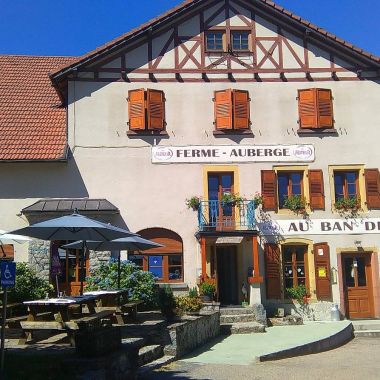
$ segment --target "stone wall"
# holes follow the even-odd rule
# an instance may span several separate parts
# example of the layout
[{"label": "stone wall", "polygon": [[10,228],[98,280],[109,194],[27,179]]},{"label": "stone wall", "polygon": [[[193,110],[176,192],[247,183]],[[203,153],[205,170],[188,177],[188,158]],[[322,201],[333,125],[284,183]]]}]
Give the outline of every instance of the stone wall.
[{"label": "stone wall", "polygon": [[44,279],[49,280],[50,268],[50,241],[34,240],[29,243],[29,266],[35,270],[38,275]]},{"label": "stone wall", "polygon": [[182,357],[186,354],[203,345],[212,339],[218,336],[220,332],[220,312],[210,312],[197,316],[188,316],[183,318],[183,322],[176,323],[172,325],[168,326],[171,342],[171,344],[166,346],[164,351],[166,355],[171,355],[176,357],[177,359]]},{"label": "stone wall", "polygon": [[104,263],[108,263],[111,257],[111,252],[109,251],[90,251],[90,259],[89,257],[90,263],[90,271],[96,270],[97,269]]}]

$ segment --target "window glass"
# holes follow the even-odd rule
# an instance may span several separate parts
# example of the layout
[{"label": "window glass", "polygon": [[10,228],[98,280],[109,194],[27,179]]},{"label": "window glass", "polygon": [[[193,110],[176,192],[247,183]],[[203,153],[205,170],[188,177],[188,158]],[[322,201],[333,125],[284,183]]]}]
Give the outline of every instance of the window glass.
[{"label": "window glass", "polygon": [[163,257],[161,256],[149,256],[148,263],[149,271],[154,275],[156,279],[162,279],[163,277]]},{"label": "window glass", "polygon": [[279,202],[279,207],[282,208],[283,208],[284,202],[285,200],[288,196],[288,176],[285,174],[279,174],[278,177],[278,182]]},{"label": "window glass", "polygon": [[142,255],[128,255],[128,259],[135,264],[142,270],[143,270],[143,260],[144,256]]},{"label": "window glass", "polygon": [[355,172],[349,172],[346,174],[347,182],[347,189],[348,197],[355,197],[357,196],[356,185],[356,180],[357,176]]},{"label": "window glass", "polygon": [[335,200],[338,200],[344,198],[344,184],[343,177],[341,174],[337,173],[335,173],[334,176],[335,195]]},{"label": "window glass", "polygon": [[357,270],[358,282],[358,286],[366,286],[367,284],[366,280],[365,265],[365,258],[363,257],[358,257],[357,259],[356,257],[357,263]]},{"label": "window glass", "polygon": [[233,32],[232,33],[232,46],[233,50],[249,50],[249,46],[248,41],[249,32],[247,31],[235,31]]},{"label": "window glass", "polygon": [[302,194],[301,189],[301,174],[299,173],[291,173],[291,177],[292,191],[292,195],[300,195]]},{"label": "window glass", "polygon": [[223,50],[223,32],[210,32],[206,33],[206,49],[209,50]]},{"label": "window glass", "polygon": [[346,286],[350,287],[354,287],[355,285],[355,279],[354,281],[355,275],[353,262],[353,258],[345,258],[344,262],[345,270],[345,282]]},{"label": "window glass", "polygon": [[357,182],[358,172],[344,172],[340,171],[338,172],[334,172],[335,199],[335,201],[342,199],[355,198],[358,196],[357,191]]}]

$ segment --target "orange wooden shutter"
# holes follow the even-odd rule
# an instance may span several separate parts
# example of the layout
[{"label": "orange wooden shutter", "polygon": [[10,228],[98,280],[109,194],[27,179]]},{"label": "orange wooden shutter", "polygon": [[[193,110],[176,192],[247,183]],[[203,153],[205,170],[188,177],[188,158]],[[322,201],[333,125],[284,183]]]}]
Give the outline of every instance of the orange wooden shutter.
[{"label": "orange wooden shutter", "polygon": [[309,170],[308,174],[309,182],[310,207],[313,209],[324,210],[325,208],[324,186],[323,177],[323,170]]},{"label": "orange wooden shutter", "polygon": [[249,99],[249,95],[248,91],[234,90],[233,93],[233,123],[235,129],[248,129],[250,126],[250,112]]},{"label": "orange wooden shutter", "polygon": [[373,209],[380,209],[380,178],[378,169],[366,169],[365,172],[366,194],[366,198],[368,208]]},{"label": "orange wooden shutter", "polygon": [[298,90],[298,100],[299,116],[300,128],[318,128],[318,122],[316,100],[316,89],[304,89],[302,90]]},{"label": "orange wooden shutter", "polygon": [[233,129],[232,120],[232,90],[225,90],[223,91],[216,91],[214,95],[215,124],[216,129]]},{"label": "orange wooden shutter", "polygon": [[275,171],[269,170],[262,170],[261,173],[262,187],[263,205],[263,209],[267,211],[277,211],[277,177]]},{"label": "orange wooden shutter", "polygon": [[129,126],[131,130],[144,130],[146,122],[145,111],[145,93],[144,89],[139,89],[137,90],[131,90],[128,92],[129,110]]},{"label": "orange wooden shutter", "polygon": [[165,100],[163,91],[147,89],[147,107],[148,129],[153,130],[161,130],[165,129],[165,106],[164,104]]},{"label": "orange wooden shutter", "polygon": [[13,260],[14,258],[14,246],[11,244],[7,244],[3,245],[0,245],[0,258],[9,259]]},{"label": "orange wooden shutter", "polygon": [[266,299],[281,299],[281,288],[282,290],[281,281],[281,258],[280,260],[281,252],[279,246],[275,244],[267,243],[265,245],[265,257],[266,279]]},{"label": "orange wooden shutter", "polygon": [[318,121],[318,128],[333,128],[334,121],[333,118],[333,113],[332,94],[331,90],[327,89],[317,89],[317,99]]},{"label": "orange wooden shutter", "polygon": [[316,289],[316,293],[318,300],[332,300],[331,284],[330,257],[330,252],[329,247],[327,243],[319,243],[314,245],[314,259],[315,269]]}]

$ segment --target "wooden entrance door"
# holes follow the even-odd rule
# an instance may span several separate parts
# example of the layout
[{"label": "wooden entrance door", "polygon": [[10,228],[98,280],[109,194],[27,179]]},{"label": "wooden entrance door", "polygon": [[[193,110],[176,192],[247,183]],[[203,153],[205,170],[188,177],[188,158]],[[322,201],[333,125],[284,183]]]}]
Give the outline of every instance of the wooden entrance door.
[{"label": "wooden entrance door", "polygon": [[346,307],[346,314],[350,319],[367,318],[374,317],[373,308],[372,280],[371,271],[371,254],[346,254],[342,256],[344,291]]},{"label": "wooden entrance door", "polygon": [[208,188],[209,210],[209,219],[212,224],[215,224],[217,230],[231,230],[235,229],[235,207],[230,204],[222,204],[223,195],[233,194],[234,190],[234,182],[233,173],[226,173],[210,173],[208,176]]},{"label": "wooden entrance door", "polygon": [[[64,255],[60,254],[60,259],[61,263],[62,273],[59,277],[59,291],[64,292],[68,295],[72,295],[74,296],[80,294],[80,274],[81,258],[82,254],[81,250],[66,250]],[[87,252],[85,260],[85,276],[89,276],[89,255]],[[54,284],[55,284],[55,279],[52,279]]]},{"label": "wooden entrance door", "polygon": [[237,255],[236,246],[229,246],[225,247],[216,247],[217,267],[217,271],[218,293],[219,302],[224,305],[236,305],[239,303],[238,292],[239,287],[237,281]]}]

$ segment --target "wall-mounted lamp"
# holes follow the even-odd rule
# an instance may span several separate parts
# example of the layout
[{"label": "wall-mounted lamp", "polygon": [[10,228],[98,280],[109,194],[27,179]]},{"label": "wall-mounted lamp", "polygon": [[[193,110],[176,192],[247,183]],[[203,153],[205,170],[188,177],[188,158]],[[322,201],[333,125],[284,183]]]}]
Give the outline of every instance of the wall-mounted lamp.
[{"label": "wall-mounted lamp", "polygon": [[331,270],[331,283],[333,284],[337,284],[338,280],[338,270],[334,267],[332,267]]}]

